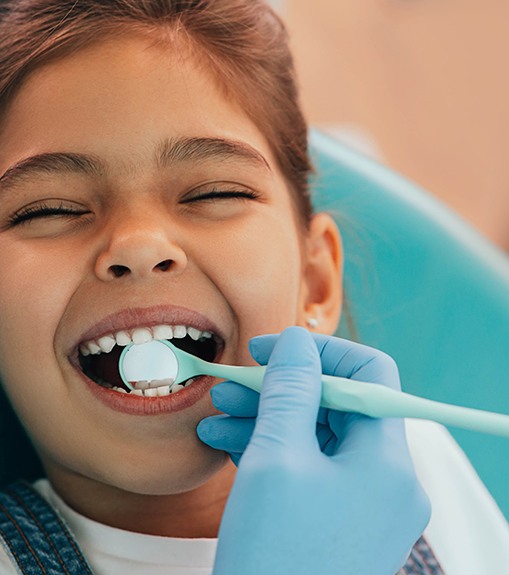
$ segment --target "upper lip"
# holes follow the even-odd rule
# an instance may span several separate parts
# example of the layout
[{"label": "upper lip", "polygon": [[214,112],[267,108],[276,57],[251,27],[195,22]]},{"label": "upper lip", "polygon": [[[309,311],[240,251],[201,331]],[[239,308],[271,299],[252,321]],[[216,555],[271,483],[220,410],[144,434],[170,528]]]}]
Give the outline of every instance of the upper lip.
[{"label": "upper lip", "polygon": [[200,312],[179,306],[165,305],[144,308],[134,307],[120,310],[101,319],[86,329],[74,342],[70,351],[71,354],[75,353],[81,343],[101,337],[122,330],[129,330],[139,327],[153,327],[157,325],[182,325],[194,327],[202,331],[209,331],[224,341],[224,335],[219,327],[215,323]]}]

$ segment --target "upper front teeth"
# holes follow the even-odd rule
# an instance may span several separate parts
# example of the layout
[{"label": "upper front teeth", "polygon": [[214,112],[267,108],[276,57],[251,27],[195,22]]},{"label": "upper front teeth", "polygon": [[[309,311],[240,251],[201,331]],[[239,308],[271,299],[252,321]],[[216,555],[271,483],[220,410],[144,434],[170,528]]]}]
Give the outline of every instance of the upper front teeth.
[{"label": "upper front teeth", "polygon": [[110,353],[115,345],[126,346],[132,343],[137,344],[146,343],[153,340],[179,338],[184,338],[187,334],[194,340],[198,340],[204,338],[208,339],[212,338],[212,334],[207,331],[202,331],[195,328],[182,325],[160,325],[150,328],[142,327],[136,328],[131,331],[123,330],[110,334],[101,337],[96,340],[90,340],[80,345],[80,351],[83,356],[96,355],[103,353]]}]

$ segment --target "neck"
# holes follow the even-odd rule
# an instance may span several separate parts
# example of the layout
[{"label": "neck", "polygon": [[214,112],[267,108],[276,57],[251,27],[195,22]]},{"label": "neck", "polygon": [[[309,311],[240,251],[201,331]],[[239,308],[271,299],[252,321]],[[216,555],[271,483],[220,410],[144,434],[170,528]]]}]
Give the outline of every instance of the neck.
[{"label": "neck", "polygon": [[183,538],[213,538],[217,536],[222,515],[235,475],[235,466],[230,461],[214,477],[204,484],[188,492],[168,495],[146,495],[129,492],[76,475],[69,482],[69,477],[61,478],[59,474],[47,469],[49,479],[58,495],[75,511],[100,523],[125,530],[152,535]]}]

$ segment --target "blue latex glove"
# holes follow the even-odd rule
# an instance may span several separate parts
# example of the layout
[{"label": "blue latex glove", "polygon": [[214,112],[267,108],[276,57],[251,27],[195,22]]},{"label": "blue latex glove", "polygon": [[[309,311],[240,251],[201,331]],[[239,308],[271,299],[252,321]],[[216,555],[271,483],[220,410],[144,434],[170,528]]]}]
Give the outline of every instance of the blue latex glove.
[{"label": "blue latex glove", "polygon": [[388,356],[370,348],[329,336],[313,336],[303,328],[289,328],[280,335],[255,338],[250,345],[252,355],[259,362],[268,366],[258,406],[258,394],[231,382],[220,384],[211,390],[214,405],[229,415],[209,417],[199,423],[198,433],[202,441],[218,449],[228,451],[240,465],[221,523],[214,575],[393,575],[404,565],[413,545],[424,529],[430,517],[429,502],[416,478],[408,450],[402,421],[393,419],[378,420],[359,415],[319,409],[322,372],[400,388],[397,367]]}]

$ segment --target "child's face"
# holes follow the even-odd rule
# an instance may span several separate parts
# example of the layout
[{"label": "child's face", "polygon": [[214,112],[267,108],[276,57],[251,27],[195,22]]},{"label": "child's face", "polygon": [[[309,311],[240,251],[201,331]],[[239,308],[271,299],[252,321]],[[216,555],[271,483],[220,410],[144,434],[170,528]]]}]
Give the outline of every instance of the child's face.
[{"label": "child's face", "polygon": [[[162,399],[127,397],[90,381],[78,367],[78,345],[124,329],[162,324],[191,326],[215,332],[224,347],[218,361],[236,364],[252,364],[247,348],[248,339],[257,334],[276,332],[291,324],[304,323],[313,288],[306,279],[305,241],[301,242],[288,188],[265,138],[237,104],[227,100],[209,77],[186,58],[174,59],[141,39],[130,38],[96,46],[37,70],[25,83],[10,106],[0,132],[0,174],[27,157],[51,153],[90,155],[102,167],[55,158],[44,168],[15,171],[0,184],[0,375],[12,402],[30,432],[50,474],[54,476],[77,475],[135,492],[172,493],[190,489],[207,480],[224,464],[225,456],[202,445],[194,433],[198,422],[213,411],[209,397],[210,380]],[[197,198],[209,192],[254,192],[256,197]],[[73,214],[34,213],[39,207],[68,211]],[[235,141],[230,147],[208,139],[197,144],[196,138]],[[8,221],[15,214],[22,219],[15,224]]]}]

